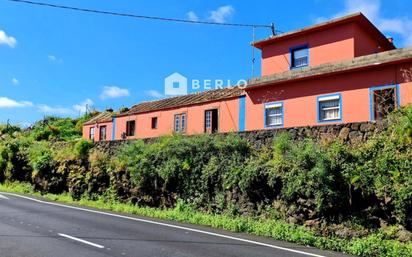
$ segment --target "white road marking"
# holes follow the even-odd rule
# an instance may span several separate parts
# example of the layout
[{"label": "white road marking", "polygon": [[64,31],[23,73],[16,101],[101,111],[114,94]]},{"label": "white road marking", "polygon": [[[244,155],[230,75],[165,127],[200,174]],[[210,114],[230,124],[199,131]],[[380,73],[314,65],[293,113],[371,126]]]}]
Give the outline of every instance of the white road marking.
[{"label": "white road marking", "polygon": [[74,241],[80,242],[97,248],[103,249],[104,247],[104,246],[90,242],[82,239],[71,236],[64,234],[58,233],[59,236],[70,239]]},{"label": "white road marking", "polygon": [[0,199],[4,199],[8,200],[10,199],[0,194]]},{"label": "white road marking", "polygon": [[37,199],[16,194],[12,193],[4,193],[6,194],[40,203],[50,205],[66,208],[82,211],[86,212],[99,214],[114,217],[130,220],[152,224],[173,228],[178,229],[214,236],[252,244],[271,248],[286,251],[314,257],[326,257],[326,256],[293,249],[260,242],[241,238],[220,234],[212,232],[175,225],[138,218],[130,217],[112,213],[108,213],[100,211],[88,209],[72,206],[51,202],[44,201]]}]

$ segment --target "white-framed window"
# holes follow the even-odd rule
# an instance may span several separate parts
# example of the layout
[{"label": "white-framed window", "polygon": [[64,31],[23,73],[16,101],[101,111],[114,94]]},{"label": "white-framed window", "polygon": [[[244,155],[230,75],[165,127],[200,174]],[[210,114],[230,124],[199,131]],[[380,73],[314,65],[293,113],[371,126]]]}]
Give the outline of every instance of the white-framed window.
[{"label": "white-framed window", "polygon": [[318,117],[319,121],[332,121],[341,120],[341,107],[342,109],[341,102],[341,98],[340,94],[333,94],[335,95],[324,96],[318,97]]},{"label": "white-framed window", "polygon": [[94,127],[90,127],[89,134],[89,138],[90,140],[94,140],[95,134],[95,128]]},{"label": "white-framed window", "polygon": [[186,117],[186,113],[182,113],[180,114],[176,114],[174,117],[174,131],[178,133],[185,133],[186,131],[187,121]]},{"label": "white-framed window", "polygon": [[210,129],[211,127],[212,121],[211,123],[212,119],[212,112],[210,111],[206,111],[205,114],[205,127],[206,129]]},{"label": "white-framed window", "polygon": [[279,102],[275,103],[271,103],[265,104],[265,127],[282,126],[283,124],[283,120],[284,116],[283,111],[283,103]]}]

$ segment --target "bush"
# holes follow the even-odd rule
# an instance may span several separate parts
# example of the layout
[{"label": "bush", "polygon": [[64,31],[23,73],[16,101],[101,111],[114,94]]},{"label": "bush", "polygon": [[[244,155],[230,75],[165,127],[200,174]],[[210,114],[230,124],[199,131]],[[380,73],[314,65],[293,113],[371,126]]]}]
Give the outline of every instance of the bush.
[{"label": "bush", "polygon": [[118,170],[125,169],[130,173],[140,201],[151,206],[172,206],[178,198],[195,203],[200,207],[206,207],[220,192],[233,190],[237,187],[241,171],[247,157],[251,151],[250,146],[240,137],[233,135],[215,137],[203,136],[188,137],[176,136],[163,137],[150,144],[145,144],[139,141],[125,147],[117,156]]},{"label": "bush", "polygon": [[31,143],[23,138],[6,137],[6,140],[0,142],[0,182],[5,180],[10,181],[30,181],[31,177],[31,168],[29,164],[28,155],[28,148]]},{"label": "bush", "polygon": [[349,202],[349,197],[345,181],[342,175],[342,169],[341,165],[344,151],[342,145],[337,142],[323,146],[315,143],[309,139],[304,140],[300,142],[293,142],[287,134],[280,136],[274,140],[272,164],[269,179],[273,184],[275,180],[281,187],[279,199],[283,201],[289,206],[294,207],[290,211],[304,219],[329,218],[333,215],[339,215],[344,214],[343,210],[347,210],[347,206]]},{"label": "bush", "polygon": [[[408,241],[412,227],[412,153],[411,142],[412,106],[396,112],[388,118],[389,128],[374,135],[369,135],[367,140],[354,147],[335,141],[326,143],[316,142],[310,139],[294,140],[286,133],[277,135],[271,147],[255,148],[238,134],[187,136],[176,135],[162,137],[148,143],[138,140],[125,145],[112,157],[93,149],[92,142],[80,138],[79,121],[67,119],[50,118],[38,123],[30,130],[23,131],[0,125],[0,182],[13,183],[17,181],[30,182],[38,192],[58,194],[68,192],[64,197],[70,197],[81,202],[91,200],[101,203],[117,200],[139,205],[142,212],[151,212],[147,207],[173,208],[166,211],[158,211],[160,216],[170,212],[171,217],[177,217],[178,213],[187,213],[188,217],[178,216],[182,220],[206,224],[211,222],[227,229],[264,235],[329,249],[344,251],[362,256],[396,256],[411,252],[410,245],[400,243],[394,240]],[[287,223],[283,221],[307,225],[311,230]],[[222,220],[213,220],[214,214],[221,214]],[[318,233],[328,238],[317,237]],[[354,238],[350,243],[346,238]],[[201,211],[198,215],[190,214]]]},{"label": "bush", "polygon": [[82,159],[87,157],[88,156],[89,150],[93,148],[93,143],[89,140],[79,139],[75,144],[74,149],[78,157],[82,158]]}]

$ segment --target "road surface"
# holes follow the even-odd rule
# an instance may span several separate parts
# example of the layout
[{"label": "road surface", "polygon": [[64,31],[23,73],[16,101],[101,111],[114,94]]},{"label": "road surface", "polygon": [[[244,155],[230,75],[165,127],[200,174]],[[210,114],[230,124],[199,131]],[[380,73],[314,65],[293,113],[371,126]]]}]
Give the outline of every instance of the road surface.
[{"label": "road surface", "polygon": [[176,256],[219,257],[233,256],[240,257],[259,257],[268,256],[291,257],[341,257],[348,256],[339,253],[329,252],[264,238],[203,227],[120,214],[44,201],[39,199],[7,193],[0,193],[0,257],[105,257],[109,256],[152,257],[172,257]]}]

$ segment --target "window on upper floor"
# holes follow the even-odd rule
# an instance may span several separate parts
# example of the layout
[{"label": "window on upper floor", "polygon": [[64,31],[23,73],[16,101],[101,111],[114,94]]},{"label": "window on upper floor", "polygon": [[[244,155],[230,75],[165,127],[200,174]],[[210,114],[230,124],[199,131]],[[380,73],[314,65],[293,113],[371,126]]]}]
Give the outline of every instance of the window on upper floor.
[{"label": "window on upper floor", "polygon": [[133,120],[131,121],[127,121],[126,124],[126,136],[134,136],[135,134],[135,121]]},{"label": "window on upper floor", "polygon": [[309,62],[309,50],[307,46],[301,46],[303,47],[299,47],[291,49],[291,69],[295,68],[299,68],[308,66]]},{"label": "window on upper floor", "polygon": [[280,101],[275,103],[269,103],[265,104],[265,127],[283,126],[283,105]]},{"label": "window on upper floor", "polygon": [[182,113],[180,114],[176,114],[174,117],[174,131],[178,133],[185,133],[186,131],[187,120],[186,117],[186,113]]},{"label": "window on upper floor", "polygon": [[340,94],[333,94],[335,95],[324,96],[318,97],[318,121],[323,122],[341,120],[341,98]]}]

